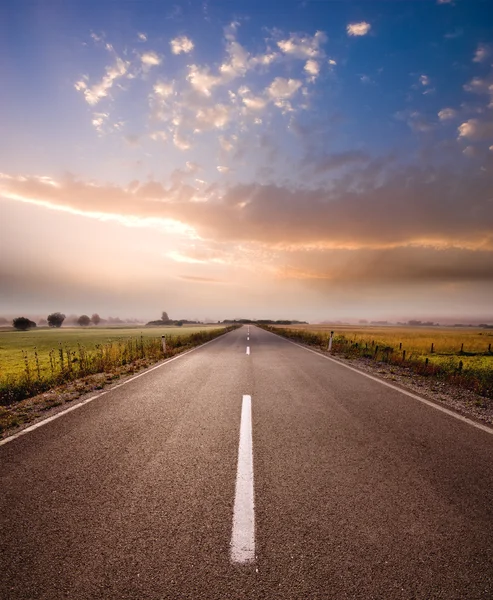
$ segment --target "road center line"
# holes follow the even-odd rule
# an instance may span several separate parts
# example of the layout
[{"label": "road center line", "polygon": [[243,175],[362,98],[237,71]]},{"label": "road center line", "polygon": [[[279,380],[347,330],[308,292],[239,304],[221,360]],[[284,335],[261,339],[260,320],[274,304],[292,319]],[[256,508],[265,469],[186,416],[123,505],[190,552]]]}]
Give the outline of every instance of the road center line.
[{"label": "road center line", "polygon": [[246,354],[249,355],[250,355],[250,348],[248,345],[246,348]]},{"label": "road center line", "polygon": [[252,429],[251,416],[251,395],[243,395],[241,415],[236,484],[230,554],[232,563],[252,563],[255,559],[255,525],[254,502],[253,469]]}]

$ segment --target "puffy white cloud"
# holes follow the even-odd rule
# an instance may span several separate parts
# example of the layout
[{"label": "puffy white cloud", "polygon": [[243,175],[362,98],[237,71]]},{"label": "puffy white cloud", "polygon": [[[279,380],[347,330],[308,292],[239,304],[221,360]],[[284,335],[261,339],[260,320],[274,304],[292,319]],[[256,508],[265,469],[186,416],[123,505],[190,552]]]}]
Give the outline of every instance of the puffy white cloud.
[{"label": "puffy white cloud", "polygon": [[146,42],[147,40],[148,39],[146,34],[142,32],[140,32],[137,34],[138,40],[142,42]]},{"label": "puffy white cloud", "polygon": [[223,104],[218,104],[214,106],[202,108],[197,111],[195,122],[196,122],[196,132],[207,131],[216,128],[222,129],[228,124],[232,117],[232,108]]},{"label": "puffy white cloud", "polygon": [[260,111],[265,108],[267,104],[267,99],[260,97],[251,96],[249,97],[244,97],[242,101],[247,109],[254,111]]},{"label": "puffy white cloud", "polygon": [[478,119],[470,119],[458,127],[459,134],[459,138],[466,138],[477,141],[493,139],[493,121],[481,121]]},{"label": "puffy white cloud", "polygon": [[189,53],[194,49],[194,44],[192,40],[186,36],[179,36],[171,40],[170,44],[173,54],[177,55],[181,53]]},{"label": "puffy white cloud", "polygon": [[221,78],[211,74],[208,67],[201,68],[194,64],[189,66],[189,72],[187,77],[193,88],[207,96],[210,96],[213,88],[221,83]]},{"label": "puffy white cloud", "polygon": [[338,64],[337,63],[334,59],[330,59],[329,58],[328,63],[330,66],[334,66]]},{"label": "puffy white cloud", "polygon": [[323,53],[319,47],[327,41],[327,37],[325,33],[321,31],[317,31],[313,36],[301,36],[297,34],[293,34],[287,39],[278,41],[277,44],[283,53],[299,59],[305,59],[314,58],[322,55]]},{"label": "puffy white cloud", "polygon": [[350,36],[364,36],[371,30],[371,26],[368,22],[362,21],[363,22],[349,24],[347,27],[347,34]]},{"label": "puffy white cloud", "polygon": [[456,110],[451,108],[444,108],[438,112],[438,116],[441,121],[443,121],[450,120],[456,118],[458,114]]},{"label": "puffy white cloud", "polygon": [[157,66],[161,64],[162,59],[157,53],[152,51],[144,52],[140,57],[141,61],[145,68],[149,68],[153,66]]},{"label": "puffy white cloud", "polygon": [[115,55],[115,63],[105,68],[106,72],[101,81],[91,86],[88,85],[87,78],[84,78],[74,84],[75,90],[82,92],[87,103],[92,106],[96,105],[101,99],[106,97],[116,80],[126,75],[129,67],[130,63]]},{"label": "puffy white cloud", "polygon": [[430,84],[430,80],[428,76],[426,75],[421,75],[419,79],[421,84],[424,86],[429,86]]},{"label": "puffy white cloud", "polygon": [[320,65],[316,60],[310,59],[305,63],[304,69],[310,76],[310,81],[315,81],[316,77],[319,75],[320,71]]},{"label": "puffy white cloud", "polygon": [[239,76],[243,76],[248,70],[250,66],[249,61],[249,53],[235,40],[230,40],[227,50],[229,55],[229,61],[222,64],[219,69],[225,81],[229,81]]},{"label": "puffy white cloud", "polygon": [[153,86],[154,93],[158,96],[162,98],[166,98],[174,94],[174,84],[171,82],[166,82],[160,81]]},{"label": "puffy white cloud", "polygon": [[476,50],[475,55],[473,59],[473,62],[475,62],[479,63],[484,61],[485,60],[490,56],[491,52],[491,47],[485,44],[479,44]]},{"label": "puffy white cloud", "polygon": [[288,79],[280,77],[276,77],[270,85],[266,90],[268,95],[273,99],[286,99],[292,97],[302,85],[301,81],[294,79]]},{"label": "puffy white cloud", "polygon": [[109,117],[109,113],[105,113],[97,112],[93,114],[92,123],[92,124],[98,132],[100,134],[104,133],[104,129],[103,127]]},{"label": "puffy white cloud", "polygon": [[217,166],[217,171],[221,173],[227,173],[231,171],[231,169],[229,167],[225,166]]}]

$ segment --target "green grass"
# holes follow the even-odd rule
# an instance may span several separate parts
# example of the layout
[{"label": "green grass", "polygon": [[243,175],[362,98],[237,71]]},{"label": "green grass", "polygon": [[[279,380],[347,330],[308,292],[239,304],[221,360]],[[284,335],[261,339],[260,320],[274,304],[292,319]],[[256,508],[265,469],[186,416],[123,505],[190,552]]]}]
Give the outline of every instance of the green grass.
[{"label": "green grass", "polygon": [[201,331],[222,328],[217,325],[197,325],[199,326],[167,327],[152,327],[148,328],[127,326],[123,327],[87,327],[39,328],[24,332],[11,329],[0,331],[0,380],[9,375],[18,376],[25,371],[25,363],[22,352],[27,353],[29,362],[34,363],[34,354],[36,349],[42,375],[51,372],[49,354],[52,349],[57,353],[60,343],[65,350],[77,351],[79,343],[87,351],[93,351],[99,346],[111,343],[122,342],[132,338],[147,340],[161,338],[162,334],[168,337],[184,336]]}]

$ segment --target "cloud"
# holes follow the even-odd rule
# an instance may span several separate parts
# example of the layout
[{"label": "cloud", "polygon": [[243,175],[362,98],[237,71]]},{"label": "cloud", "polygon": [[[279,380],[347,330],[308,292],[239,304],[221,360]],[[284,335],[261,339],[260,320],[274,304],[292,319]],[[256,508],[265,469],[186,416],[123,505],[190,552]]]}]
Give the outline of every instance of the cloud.
[{"label": "cloud", "polygon": [[217,166],[217,171],[221,173],[227,173],[231,171],[231,169],[229,167],[225,166]]},{"label": "cloud", "polygon": [[162,59],[157,53],[152,51],[147,51],[149,52],[143,53],[140,57],[141,61],[145,68],[151,68],[152,66],[156,66],[161,65]]},{"label": "cloud", "polygon": [[[83,94],[86,101],[89,105],[93,106],[100,102],[100,100],[108,96],[109,92],[113,86],[114,82],[127,74],[130,63],[122,59],[115,54],[114,57],[115,59],[114,64],[110,65],[105,68],[105,74],[100,82],[93,85],[89,86],[87,77],[84,77],[74,84],[75,89]],[[113,48],[109,46],[110,51],[113,53]]]},{"label": "cloud", "polygon": [[347,34],[350,36],[364,36],[371,30],[371,26],[368,22],[362,21],[363,22],[349,24],[347,27]]},{"label": "cloud", "polygon": [[458,114],[456,110],[451,108],[444,108],[438,112],[438,116],[440,120],[440,121],[444,121],[454,119],[458,116]]},{"label": "cloud", "polygon": [[421,84],[424,86],[429,86],[430,84],[430,80],[428,76],[426,75],[421,75],[419,79]]},{"label": "cloud", "polygon": [[194,64],[189,66],[189,72],[187,78],[192,86],[192,87],[206,96],[211,96],[212,90],[213,88],[221,83],[221,77],[216,76],[211,74],[208,67],[201,68]]},{"label": "cloud", "polygon": [[235,243],[254,242],[275,250],[283,247],[364,248],[377,249],[408,246],[444,248],[453,246],[474,250],[493,251],[493,212],[491,208],[491,191],[493,187],[493,171],[456,170],[396,166],[392,169],[356,172],[333,179],[330,188],[321,187],[305,188],[257,184],[233,185],[210,192],[209,200],[204,202],[204,193],[187,184],[179,183],[167,187],[155,181],[135,182],[126,187],[82,181],[69,177],[56,181],[49,181],[36,177],[15,177],[4,175],[0,177],[0,196],[7,198],[101,218],[105,216],[121,221],[178,222],[204,239]]},{"label": "cloud", "polygon": [[479,63],[484,61],[490,56],[491,52],[491,47],[485,44],[479,44],[476,50],[475,55],[473,59],[473,62],[475,62]]},{"label": "cloud", "polygon": [[459,138],[467,138],[476,141],[493,140],[493,121],[482,121],[478,119],[470,119],[458,127],[459,134]]},{"label": "cloud", "polygon": [[98,132],[99,134],[103,134],[104,132],[104,126],[107,121],[109,117],[109,113],[95,112],[94,114],[93,112],[92,124]]},{"label": "cloud", "polygon": [[437,4],[452,4],[453,2],[453,0],[437,0]]},{"label": "cloud", "polygon": [[151,133],[149,137],[153,140],[156,141],[166,141],[168,136],[167,135],[166,131],[159,130]]},{"label": "cloud", "polygon": [[148,39],[146,34],[142,32],[140,32],[137,34],[138,40],[142,42],[146,42],[147,40]]},{"label": "cloud", "polygon": [[270,85],[266,89],[267,94],[273,99],[284,99],[291,98],[297,91],[301,87],[302,83],[301,81],[294,79],[287,79],[280,77],[276,77]]},{"label": "cloud", "polygon": [[219,104],[198,110],[195,120],[195,131],[199,132],[211,130],[215,128],[222,129],[231,121],[233,111],[232,107],[222,104]]},{"label": "cloud", "polygon": [[191,52],[194,48],[194,44],[192,40],[186,36],[179,36],[171,40],[170,44],[172,53],[178,56],[181,52],[186,54]]},{"label": "cloud", "polygon": [[359,150],[352,150],[344,152],[329,155],[321,158],[315,159],[308,157],[304,160],[304,165],[312,168],[315,174],[322,174],[332,170],[358,164],[364,164],[370,162],[370,157],[366,152]]},{"label": "cloud", "polygon": [[310,59],[305,63],[304,69],[310,76],[309,80],[313,82],[314,81],[315,81],[320,72],[320,65],[316,60]]},{"label": "cloud", "polygon": [[475,77],[468,83],[464,85],[464,89],[468,92],[480,95],[489,95],[489,101],[488,108],[493,108],[493,73],[490,72],[490,74],[483,78],[479,77]]},{"label": "cloud", "polygon": [[173,138],[173,142],[175,146],[179,149],[183,151],[189,150],[192,146],[191,142],[186,138],[178,131],[176,130],[174,133]]},{"label": "cloud", "polygon": [[283,53],[298,59],[305,59],[320,57],[323,53],[320,46],[328,41],[325,33],[321,31],[317,31],[313,36],[293,34],[287,39],[278,41],[277,44]]}]

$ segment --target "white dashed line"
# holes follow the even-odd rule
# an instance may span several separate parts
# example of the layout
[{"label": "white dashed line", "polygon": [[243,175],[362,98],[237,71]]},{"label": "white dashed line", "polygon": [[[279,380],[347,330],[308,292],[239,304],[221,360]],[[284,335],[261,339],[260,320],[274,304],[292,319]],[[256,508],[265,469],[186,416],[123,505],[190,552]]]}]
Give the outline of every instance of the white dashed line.
[{"label": "white dashed line", "polygon": [[253,468],[252,430],[251,413],[251,395],[243,395],[241,416],[239,446],[233,520],[230,555],[232,563],[249,564],[255,560],[255,524],[254,501]]},{"label": "white dashed line", "polygon": [[246,348],[246,354],[249,355],[250,355],[250,348],[248,345]]}]

